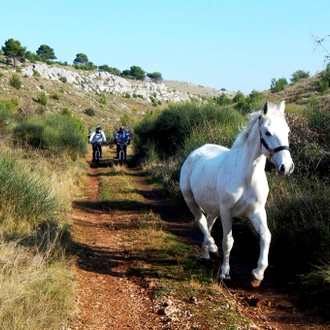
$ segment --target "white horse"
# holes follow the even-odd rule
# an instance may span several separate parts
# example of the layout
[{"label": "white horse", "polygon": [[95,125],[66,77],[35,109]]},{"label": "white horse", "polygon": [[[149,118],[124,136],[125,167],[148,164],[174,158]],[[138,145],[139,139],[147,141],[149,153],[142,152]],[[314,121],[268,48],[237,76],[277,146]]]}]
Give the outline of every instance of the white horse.
[{"label": "white horse", "polygon": [[187,204],[204,235],[204,239],[202,247],[202,258],[210,259],[209,252],[218,252],[218,248],[215,243],[211,233],[214,222],[220,215],[223,229],[222,247],[223,251],[223,262],[221,266],[220,281],[230,279],[230,271],[229,258],[234,241],[232,233],[232,226],[233,218],[245,217],[249,218],[260,237],[260,253],[257,267],[252,270],[252,279],[251,284],[255,287],[259,286],[264,277],[264,272],[268,265],[268,256],[271,239],[271,234],[268,228],[265,206],[269,190],[265,169],[265,165],[267,156],[274,163],[279,174],[289,175],[295,169],[290,153],[288,140],[289,128],[284,117],[285,102],[283,101],[277,105],[266,102],[261,110],[251,114],[248,125],[238,135],[231,149],[213,144],[206,144],[190,153],[182,166],[180,174],[180,189]]}]

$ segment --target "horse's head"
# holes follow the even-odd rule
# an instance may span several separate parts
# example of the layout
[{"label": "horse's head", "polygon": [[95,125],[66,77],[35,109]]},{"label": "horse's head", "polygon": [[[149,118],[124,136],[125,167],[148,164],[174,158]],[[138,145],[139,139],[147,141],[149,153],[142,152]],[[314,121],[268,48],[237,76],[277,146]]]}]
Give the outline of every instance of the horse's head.
[{"label": "horse's head", "polygon": [[286,122],[284,115],[285,105],[285,100],[276,105],[266,102],[261,109],[261,115],[259,119],[260,137],[262,151],[265,156],[269,157],[276,167],[278,173],[287,175],[293,172],[294,168],[294,164],[291,157],[288,138],[290,130]]}]

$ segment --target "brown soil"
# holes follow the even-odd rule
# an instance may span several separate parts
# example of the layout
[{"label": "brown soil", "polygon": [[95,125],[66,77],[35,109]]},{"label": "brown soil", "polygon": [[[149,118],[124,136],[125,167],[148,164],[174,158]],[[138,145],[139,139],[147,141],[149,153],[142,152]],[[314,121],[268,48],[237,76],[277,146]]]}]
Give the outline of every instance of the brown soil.
[{"label": "brown soil", "polygon": [[[145,277],[141,278],[138,274],[132,272],[132,263],[130,259],[130,253],[125,244],[130,231],[122,226],[123,221],[129,223],[136,210],[112,209],[98,200],[99,182],[101,176],[110,180],[116,180],[116,175],[107,175],[110,166],[114,166],[112,156],[104,160],[102,167],[89,169],[88,180],[82,197],[74,203],[73,212],[73,225],[74,239],[78,250],[74,268],[77,287],[77,316],[68,329],[91,329],[95,330],[108,329],[155,329],[204,329],[188,323],[187,318],[176,319],[175,323],[164,320],[164,315],[159,312],[160,308],[159,301],[154,300],[150,294],[154,286],[153,281]],[[228,289],[228,293],[237,303],[240,312],[250,319],[253,325],[248,329],[258,329],[281,330],[314,329],[319,330],[330,329],[330,325],[323,325],[306,314],[299,312],[292,297],[275,286],[271,280],[263,282],[257,290],[248,286],[246,280],[239,275],[239,270],[232,259],[232,278],[237,278],[237,282],[232,284]],[[132,186],[141,191],[145,202],[162,220],[167,228],[180,232],[180,236],[191,239],[191,244],[201,246],[201,235],[198,229],[185,222],[179,224],[173,220],[173,215],[178,213],[157,192],[153,191],[140,170],[135,168],[124,168],[125,173],[129,175],[132,181]],[[215,261],[219,266],[220,258]]]}]

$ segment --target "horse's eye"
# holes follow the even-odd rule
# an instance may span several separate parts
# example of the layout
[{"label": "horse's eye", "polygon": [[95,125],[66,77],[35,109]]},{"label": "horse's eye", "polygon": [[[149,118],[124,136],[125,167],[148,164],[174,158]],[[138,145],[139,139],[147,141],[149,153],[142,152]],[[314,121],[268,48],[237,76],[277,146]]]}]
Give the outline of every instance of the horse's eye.
[{"label": "horse's eye", "polygon": [[271,136],[271,133],[268,131],[267,130],[265,134],[268,136]]}]

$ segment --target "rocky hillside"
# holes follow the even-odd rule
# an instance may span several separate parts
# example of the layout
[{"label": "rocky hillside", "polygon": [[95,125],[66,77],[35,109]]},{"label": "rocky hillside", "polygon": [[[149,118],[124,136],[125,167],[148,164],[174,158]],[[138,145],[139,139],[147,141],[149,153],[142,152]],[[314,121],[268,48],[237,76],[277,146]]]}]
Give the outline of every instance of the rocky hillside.
[{"label": "rocky hillside", "polygon": [[[149,111],[155,109],[155,106],[161,107],[169,103],[188,101],[194,99],[202,101],[202,96],[213,97],[225,92],[228,96],[232,96],[236,93],[218,90],[186,82],[170,81],[165,80],[159,83],[155,83],[150,80],[140,81],[129,80],[104,72],[77,70],[68,66],[49,65],[42,63],[27,63],[14,67],[7,65],[4,57],[0,62],[0,98],[5,99],[18,97],[20,102],[19,109],[23,112],[43,111],[52,112],[60,111],[64,108],[70,109],[74,114],[78,115],[88,124],[93,124],[97,121],[117,125],[124,116],[135,119]],[[10,81],[15,74],[22,83],[21,89],[17,89],[10,85]],[[47,100],[47,106],[42,106],[37,100],[40,93],[45,93]],[[93,109],[96,114],[92,117],[85,112],[89,109]]]},{"label": "rocky hillside", "polygon": [[[230,97],[234,96],[235,92],[224,91],[187,82],[164,80],[158,84],[148,79],[141,81],[129,80],[104,72],[77,70],[69,66],[49,65],[42,63],[33,64],[28,62],[19,64],[16,68],[6,63],[6,58],[0,55],[0,99],[9,99],[15,97],[19,99],[19,111],[24,113],[29,112],[57,112],[67,108],[73,113],[83,119],[88,126],[92,126],[96,123],[103,123],[111,129],[118,126],[124,119],[137,120],[148,112],[154,110],[156,106],[162,108],[168,104],[192,100],[203,101],[203,97],[211,97],[225,94]],[[315,94],[322,99],[329,98],[330,92],[320,96],[316,91],[316,82],[319,78],[319,74],[314,76],[286,86],[285,90],[274,94],[269,91],[264,91],[265,100],[276,101],[284,99],[289,103],[308,104],[310,95]],[[17,89],[10,85],[10,80],[16,75],[22,84],[21,88]],[[41,105],[38,99],[43,92],[47,99],[47,105]],[[96,115],[90,115],[91,110]]]}]

